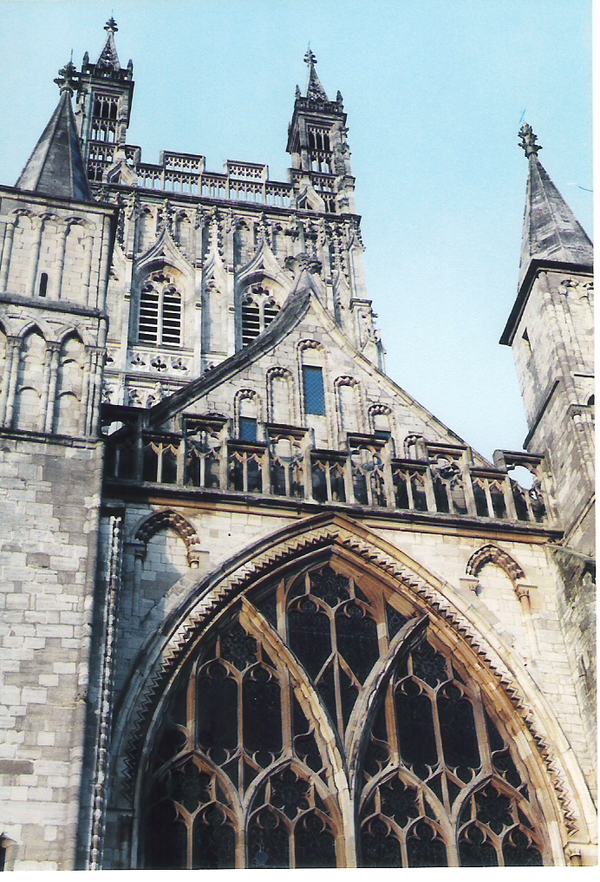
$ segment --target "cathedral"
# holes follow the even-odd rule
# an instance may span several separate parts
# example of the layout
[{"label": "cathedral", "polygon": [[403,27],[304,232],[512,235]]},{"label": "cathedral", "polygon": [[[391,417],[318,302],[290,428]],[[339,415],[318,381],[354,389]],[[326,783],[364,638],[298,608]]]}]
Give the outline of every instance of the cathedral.
[{"label": "cathedral", "polygon": [[523,450],[497,450],[489,462],[386,375],[383,345],[368,295],[343,98],[321,83],[312,51],[306,52],[307,86],[296,90],[287,142],[288,180],[271,180],[267,165],[229,159],[220,171],[208,170],[203,155],[163,151],[154,165],[127,139],[135,87],[133,62],[121,66],[111,17],[100,54],[59,70],[59,101],[15,185],[0,187],[0,575],[1,620],[0,859],[5,870],[561,866],[596,864],[592,244],[540,161],[536,134],[527,122],[518,133],[528,175],[517,289],[500,342],[512,348],[528,423]]}]

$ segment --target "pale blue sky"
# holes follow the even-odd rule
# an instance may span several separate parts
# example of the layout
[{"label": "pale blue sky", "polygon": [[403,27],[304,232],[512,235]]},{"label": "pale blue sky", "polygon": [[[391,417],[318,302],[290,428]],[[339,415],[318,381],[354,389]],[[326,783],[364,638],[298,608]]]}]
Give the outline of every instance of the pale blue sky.
[{"label": "pale blue sky", "polygon": [[305,86],[306,68],[302,60],[309,40],[317,56],[319,77],[331,97],[341,89],[347,113],[358,209],[363,218],[367,281],[387,350],[387,370],[392,378],[488,458],[495,448],[520,449],[526,430],[511,351],[497,344],[515,297],[527,164],[516,141],[523,110],[544,146],[539,158],[590,235],[592,215],[590,3],[586,0],[198,0],[76,0],[0,0],[1,25],[0,48],[4,73],[0,94],[3,129],[0,139],[0,182],[13,185],[59,97],[53,79],[72,51],[78,66],[86,49],[94,59],[103,45],[105,20],[113,13],[118,23],[117,46],[122,64],[133,58],[136,86],[129,142],[141,145],[145,161],[157,161],[160,149],[203,153],[209,169],[219,171],[227,158],[268,163],[272,178],[284,180],[288,161],[285,145],[296,83]]}]

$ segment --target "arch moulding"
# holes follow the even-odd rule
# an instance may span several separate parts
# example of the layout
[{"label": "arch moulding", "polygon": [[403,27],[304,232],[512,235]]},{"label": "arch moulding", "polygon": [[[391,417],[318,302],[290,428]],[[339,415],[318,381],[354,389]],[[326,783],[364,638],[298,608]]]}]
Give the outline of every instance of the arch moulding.
[{"label": "arch moulding", "polygon": [[472,672],[486,693],[494,695],[494,705],[508,730],[522,743],[521,758],[529,757],[529,772],[542,797],[555,865],[565,864],[565,849],[569,842],[586,840],[596,814],[582,773],[550,706],[525,668],[511,657],[499,636],[451,587],[401,551],[343,515],[326,514],[303,520],[268,536],[220,567],[217,572],[196,583],[184,604],[170,614],[161,633],[154,635],[140,658],[136,676],[122,702],[116,723],[113,747],[113,780],[124,782],[122,795],[113,797],[125,811],[132,811],[136,776],[148,730],[157,707],[179,670],[211,622],[249,589],[285,570],[291,563],[307,565],[331,552],[354,568],[404,594],[429,616],[432,628]]}]

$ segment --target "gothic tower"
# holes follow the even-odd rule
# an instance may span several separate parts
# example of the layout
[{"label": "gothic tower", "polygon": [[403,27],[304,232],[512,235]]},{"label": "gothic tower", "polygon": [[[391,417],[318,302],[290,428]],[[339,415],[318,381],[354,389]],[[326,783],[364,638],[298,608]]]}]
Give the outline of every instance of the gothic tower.
[{"label": "gothic tower", "polygon": [[558,597],[569,655],[591,734],[595,731],[596,683],[596,646],[594,621],[595,529],[594,334],[593,297],[593,252],[590,240],[550,178],[538,157],[540,147],[529,123],[524,125],[518,134],[529,165],[517,297],[500,343],[512,346],[529,428],[524,444],[528,451],[544,457],[544,469],[554,488],[554,502],[565,536],[554,554],[564,581],[564,592]]},{"label": "gothic tower", "polygon": [[123,150],[130,118],[134,87],[133,76],[133,65],[130,60],[126,68],[121,68],[115,44],[115,34],[118,30],[115,20],[111,17],[105,27],[107,34],[106,42],[95,64],[90,62],[88,52],[83,57],[77,103],[76,121],[88,177],[91,182],[103,180],[104,171],[120,158],[125,159]]},{"label": "gothic tower", "polygon": [[[2,324],[6,365],[1,393],[8,533],[0,540],[9,631],[1,636],[10,738],[0,763],[8,788],[0,809],[0,845],[12,868],[173,869],[583,865],[595,862],[594,755],[590,748],[585,649],[585,575],[572,561],[588,563],[585,458],[588,454],[585,337],[590,245],[533,155],[530,174],[521,292],[505,334],[517,351],[531,429],[526,451],[498,451],[492,464],[388,377],[363,273],[363,250],[342,98],[329,99],[309,49],[307,88],[296,92],[287,146],[292,161],[286,181],[271,180],[267,165],[228,159],[220,172],[207,169],[203,154],[163,151],[155,164],[125,142],[133,89],[132,66],[120,68],[112,18],[98,63],[62,72],[60,104],[17,184],[3,189]],[[517,481],[519,468],[529,471],[530,485]],[[80,85],[77,116],[70,103]]]},{"label": "gothic tower", "polygon": [[[2,768],[9,786],[1,801],[6,809],[4,851],[10,867],[13,842],[18,842],[18,865],[24,868],[81,865],[80,836],[91,821],[89,813],[93,757],[85,751],[86,735],[95,737],[87,712],[92,691],[90,654],[102,473],[103,446],[98,436],[101,388],[107,326],[106,291],[114,237],[115,208],[92,200],[77,137],[71,97],[78,87],[74,67],[69,62],[55,81],[60,87],[60,101],[14,188],[0,190],[2,222],[0,292],[0,426],[3,485],[2,510],[2,613],[6,634],[3,647],[4,682],[1,690],[4,707]],[[12,799],[17,784],[28,797],[20,802]]]}]

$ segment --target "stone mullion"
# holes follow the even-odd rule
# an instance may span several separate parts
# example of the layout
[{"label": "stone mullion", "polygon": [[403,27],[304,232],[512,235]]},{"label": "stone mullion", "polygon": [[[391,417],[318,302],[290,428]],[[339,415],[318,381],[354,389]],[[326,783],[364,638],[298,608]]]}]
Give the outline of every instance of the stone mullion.
[{"label": "stone mullion", "polygon": [[50,434],[53,430],[54,422],[54,417],[56,409],[56,394],[58,386],[59,360],[61,346],[57,343],[51,342],[47,344],[47,352],[45,369],[46,375],[45,389],[42,401],[42,412],[44,415],[44,424],[43,431]]},{"label": "stone mullion", "polygon": [[12,422],[19,368],[19,364],[20,346],[21,342],[20,338],[12,336],[7,336],[8,350],[5,365],[5,379],[0,400],[0,425],[10,426]]},{"label": "stone mullion", "polygon": [[33,297],[35,292],[35,282],[37,273],[44,220],[40,216],[33,218],[32,222],[35,235],[29,253],[30,262],[28,278],[25,292],[27,297]]},{"label": "stone mullion", "polygon": [[53,267],[52,283],[48,292],[49,296],[56,299],[60,299],[63,277],[66,252],[66,242],[70,229],[70,225],[66,223],[60,233],[57,243],[57,250],[56,261]]},{"label": "stone mullion", "polygon": [[7,221],[5,225],[4,244],[0,269],[0,291],[5,291],[7,287],[8,278],[12,253],[12,246],[16,221]]},{"label": "stone mullion", "polygon": [[[57,363],[60,346],[60,344],[53,342],[47,342],[45,352],[40,408],[40,412],[43,416],[43,421],[40,429],[38,424],[38,431],[51,431],[51,429],[46,430],[46,424],[52,426],[53,413],[54,409],[54,401],[50,399],[50,391],[54,386],[53,379],[57,370]],[[47,413],[50,409],[51,413]]]},{"label": "stone mullion", "polygon": [[426,689],[425,693],[429,697],[432,707],[432,715],[434,732],[438,757],[438,764],[441,768],[442,773],[441,778],[441,784],[443,801],[446,817],[441,819],[440,823],[446,834],[445,838],[448,861],[448,866],[459,866],[457,845],[453,834],[452,825],[449,823],[444,823],[451,815],[451,805],[449,796],[445,762],[442,742],[437,703],[437,694],[439,690],[432,690]]},{"label": "stone mullion", "polygon": [[[235,677],[235,681],[237,685],[237,710],[238,744],[237,748],[238,754],[238,781],[240,782],[238,786],[238,791],[240,795],[240,802],[243,802],[244,760],[244,740],[243,717],[243,672],[236,672]],[[239,824],[239,837],[236,837],[237,841],[236,846],[236,865],[238,869],[245,869],[246,840],[245,835],[245,818],[243,817],[243,823]]]}]

